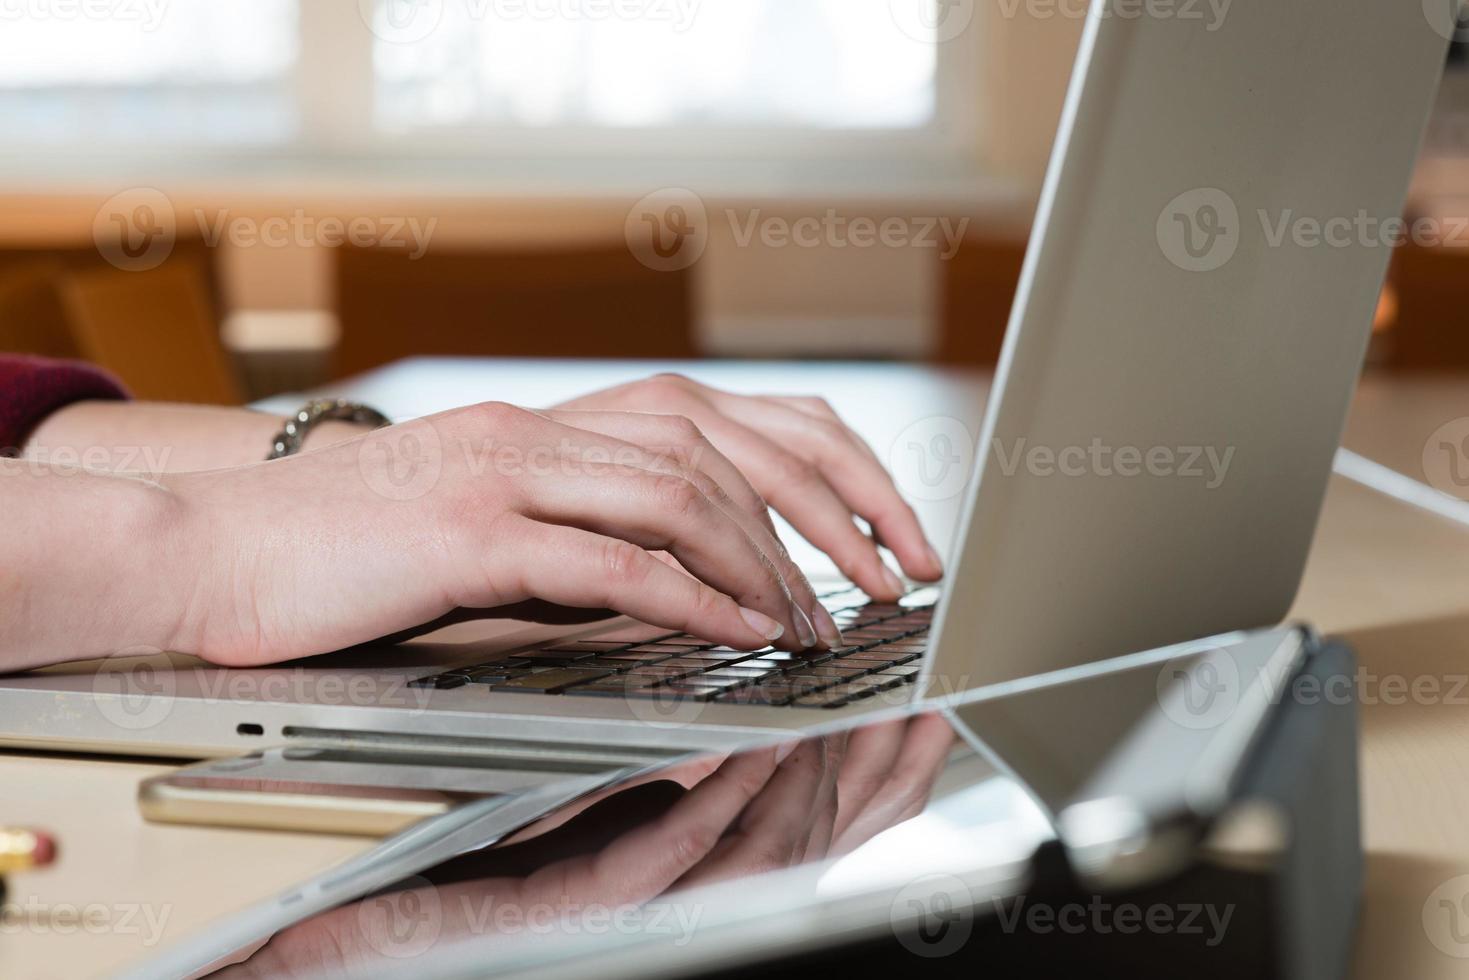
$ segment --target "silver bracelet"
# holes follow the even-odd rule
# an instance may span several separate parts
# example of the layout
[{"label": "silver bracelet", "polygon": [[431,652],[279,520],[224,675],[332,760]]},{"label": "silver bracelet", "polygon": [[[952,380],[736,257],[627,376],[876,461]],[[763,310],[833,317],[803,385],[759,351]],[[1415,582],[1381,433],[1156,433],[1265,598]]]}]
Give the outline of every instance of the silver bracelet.
[{"label": "silver bracelet", "polygon": [[271,452],[265,459],[273,460],[293,455],[299,452],[307,435],[319,422],[336,420],[369,425],[375,429],[391,425],[391,421],[381,413],[365,405],[337,399],[321,399],[310,401],[295,413],[273,439]]}]

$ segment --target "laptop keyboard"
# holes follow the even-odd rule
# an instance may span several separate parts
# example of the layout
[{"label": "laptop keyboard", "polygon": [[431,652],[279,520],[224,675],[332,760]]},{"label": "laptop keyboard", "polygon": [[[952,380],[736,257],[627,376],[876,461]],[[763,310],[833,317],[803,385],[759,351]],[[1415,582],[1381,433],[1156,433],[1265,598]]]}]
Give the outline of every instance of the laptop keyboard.
[{"label": "laptop keyboard", "polygon": [[847,644],[839,650],[788,652],[768,648],[752,652],[717,646],[696,637],[639,625],[577,641],[552,643],[544,648],[518,652],[489,662],[456,668],[410,682],[413,686],[448,690],[477,684],[492,692],[576,697],[654,699],[825,709],[838,708],[917,681],[938,592],[931,586],[912,591],[897,602],[876,602],[857,589],[848,587],[819,596],[843,632]]}]

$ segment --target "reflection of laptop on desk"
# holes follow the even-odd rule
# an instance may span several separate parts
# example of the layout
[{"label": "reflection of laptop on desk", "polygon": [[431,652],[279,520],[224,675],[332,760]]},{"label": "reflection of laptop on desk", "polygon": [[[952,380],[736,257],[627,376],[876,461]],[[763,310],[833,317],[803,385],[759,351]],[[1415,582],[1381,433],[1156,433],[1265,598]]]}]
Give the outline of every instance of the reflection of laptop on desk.
[{"label": "reflection of laptop on desk", "polygon": [[216,755],[282,742],[458,746],[467,751],[541,751],[638,758],[818,727],[927,695],[1002,689],[1009,682],[1206,635],[1279,621],[1297,588],[1389,255],[1379,244],[1272,234],[1282,221],[1399,215],[1447,43],[1414,4],[1366,4],[1348,11],[1322,0],[1234,7],[1222,26],[1181,18],[1113,17],[1094,11],[1081,49],[999,372],[946,597],[919,591],[901,606],[878,606],[841,587],[827,595],[859,649],[831,658],[712,651],[693,638],[628,624],[516,646],[469,627],[399,648],[354,651],[278,669],[128,672],[128,664],[54,668],[0,683],[0,740],[7,744]]}]

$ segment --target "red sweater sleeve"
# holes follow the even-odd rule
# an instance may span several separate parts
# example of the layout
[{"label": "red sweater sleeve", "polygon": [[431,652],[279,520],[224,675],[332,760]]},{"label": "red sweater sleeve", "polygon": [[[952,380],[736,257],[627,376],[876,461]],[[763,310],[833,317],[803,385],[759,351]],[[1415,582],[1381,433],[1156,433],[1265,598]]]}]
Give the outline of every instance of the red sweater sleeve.
[{"label": "red sweater sleeve", "polygon": [[73,402],[100,399],[109,400],[126,399],[127,393],[117,381],[105,372],[84,364],[19,355],[0,354],[0,455],[14,455],[33,429],[51,413]]}]

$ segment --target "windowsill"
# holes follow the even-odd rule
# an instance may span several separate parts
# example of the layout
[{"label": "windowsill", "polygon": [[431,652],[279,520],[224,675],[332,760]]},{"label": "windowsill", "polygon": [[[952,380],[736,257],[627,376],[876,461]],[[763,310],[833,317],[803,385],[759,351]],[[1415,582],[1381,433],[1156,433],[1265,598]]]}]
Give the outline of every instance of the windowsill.
[{"label": "windowsill", "polygon": [[809,201],[874,200],[929,203],[963,211],[1024,212],[1035,203],[1036,190],[1017,180],[982,173],[975,164],[953,157],[834,156],[799,159],[652,158],[611,155],[599,158],[537,157],[408,157],[302,156],[234,151],[164,155],[156,150],[137,154],[50,153],[0,157],[0,181],[9,193],[114,194],[121,188],[143,186],[188,195],[330,199],[415,199],[468,198],[625,204],[654,190],[686,186],[712,201]]}]

